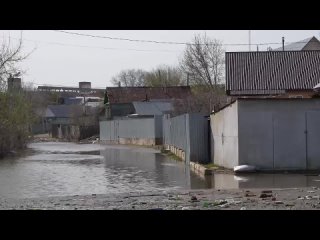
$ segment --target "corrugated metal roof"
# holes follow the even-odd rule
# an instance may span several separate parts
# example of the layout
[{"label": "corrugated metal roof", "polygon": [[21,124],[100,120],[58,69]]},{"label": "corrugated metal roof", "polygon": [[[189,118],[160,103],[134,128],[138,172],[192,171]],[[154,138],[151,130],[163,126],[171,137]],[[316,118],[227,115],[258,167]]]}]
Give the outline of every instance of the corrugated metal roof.
[{"label": "corrugated metal roof", "polygon": [[[289,44],[284,46],[284,50],[287,51],[300,51],[305,50],[306,46],[308,45],[311,47],[306,49],[311,50],[319,50],[320,46],[320,43],[318,39],[314,37],[311,37],[294,43]],[[272,50],[274,51],[283,51],[283,48],[281,47],[279,48]],[[312,42],[313,44],[313,45],[311,44]]]},{"label": "corrugated metal roof", "polygon": [[111,113],[112,117],[121,116],[126,116],[134,113],[134,108],[132,103],[115,103],[110,105],[111,111]]},{"label": "corrugated metal roof", "polygon": [[47,108],[45,117],[51,117],[68,118],[74,116],[72,115],[80,116],[82,113],[83,109],[81,106],[75,105],[49,105]]},{"label": "corrugated metal roof", "polygon": [[242,52],[226,53],[226,89],[230,95],[268,94],[272,94],[285,90],[312,90],[320,81],[320,51],[268,51],[266,52]]},{"label": "corrugated metal roof", "polygon": [[133,105],[135,109],[136,114],[141,115],[163,115],[164,113],[168,113],[174,110],[172,102],[166,101],[161,101],[157,102],[153,101],[151,102],[133,102]]},{"label": "corrugated metal roof", "polygon": [[69,105],[78,105],[82,104],[84,100],[82,99],[84,98],[64,98],[64,104]]},{"label": "corrugated metal roof", "polygon": [[[286,51],[299,51],[303,50],[304,47],[309,43],[312,38],[313,40],[313,37],[309,38],[290,44],[286,45],[284,47],[285,52]],[[281,47],[279,48],[272,50],[274,51],[283,51],[283,48]]]}]

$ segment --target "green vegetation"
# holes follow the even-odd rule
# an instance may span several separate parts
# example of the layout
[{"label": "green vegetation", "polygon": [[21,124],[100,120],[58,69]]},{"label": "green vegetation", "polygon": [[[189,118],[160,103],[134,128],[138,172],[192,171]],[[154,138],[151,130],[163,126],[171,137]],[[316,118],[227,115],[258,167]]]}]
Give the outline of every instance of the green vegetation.
[{"label": "green vegetation", "polygon": [[183,161],[182,159],[173,153],[169,150],[165,150],[163,147],[161,150],[162,155],[163,154],[164,154],[170,158],[175,160],[178,161]]},{"label": "green vegetation", "polygon": [[0,157],[1,157],[13,150],[24,148],[28,139],[30,124],[34,121],[30,100],[30,96],[27,96],[27,92],[22,91],[20,87],[11,85],[10,88],[7,84],[8,79],[20,76],[24,71],[17,65],[27,58],[31,53],[26,55],[22,53],[22,35],[17,45],[13,46],[10,37],[2,39],[0,43],[0,117]]},{"label": "green vegetation", "polygon": [[30,102],[28,101],[25,93],[21,92],[0,92],[0,157],[4,156],[4,155],[13,150],[21,149],[25,147],[30,132],[29,127],[34,120]]},{"label": "green vegetation", "polygon": [[216,169],[221,168],[219,166],[214,164],[215,163],[211,163],[203,165],[205,168],[210,169]]}]

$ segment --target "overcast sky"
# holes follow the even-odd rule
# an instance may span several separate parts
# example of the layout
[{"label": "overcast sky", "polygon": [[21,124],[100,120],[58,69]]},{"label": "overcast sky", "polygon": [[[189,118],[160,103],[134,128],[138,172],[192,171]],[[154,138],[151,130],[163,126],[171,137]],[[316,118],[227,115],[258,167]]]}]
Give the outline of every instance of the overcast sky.
[{"label": "overcast sky", "polygon": [[[22,33],[24,46],[23,51],[27,53],[34,49],[35,50],[28,59],[24,61],[20,66],[27,71],[23,78],[23,82],[33,82],[35,86],[42,85],[51,85],[78,86],[78,81],[90,81],[93,88],[104,88],[107,86],[111,86],[110,79],[123,69],[138,68],[146,70],[150,70],[162,64],[171,65],[177,65],[184,49],[186,45],[125,41],[74,35],[49,30],[33,31],[28,31],[24,30]],[[196,31],[190,30],[170,30],[166,31],[152,30],[129,30],[106,30],[96,31],[76,30],[78,31],[66,30],[69,32],[80,33],[110,37],[168,42],[190,42],[196,33],[206,33],[209,37],[219,39],[225,44],[249,44],[249,30],[227,30],[223,31],[219,30]],[[260,51],[265,50],[269,47],[274,48],[281,47],[282,37],[285,37],[285,42],[293,42],[305,39],[314,36],[319,39],[320,34],[320,30],[251,30],[251,50],[256,52],[257,48],[254,44],[259,43],[279,43],[279,45],[259,46]],[[21,31],[0,31],[1,41],[10,35],[13,43],[20,37]],[[248,51],[250,46],[229,46],[225,46],[226,51]]]}]

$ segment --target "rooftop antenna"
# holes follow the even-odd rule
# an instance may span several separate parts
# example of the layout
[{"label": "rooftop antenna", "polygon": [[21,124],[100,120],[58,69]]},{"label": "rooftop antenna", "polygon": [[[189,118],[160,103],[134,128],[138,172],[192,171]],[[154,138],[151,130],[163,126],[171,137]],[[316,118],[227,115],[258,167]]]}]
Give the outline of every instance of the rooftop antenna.
[{"label": "rooftop antenna", "polygon": [[251,30],[249,30],[249,51],[251,51]]}]

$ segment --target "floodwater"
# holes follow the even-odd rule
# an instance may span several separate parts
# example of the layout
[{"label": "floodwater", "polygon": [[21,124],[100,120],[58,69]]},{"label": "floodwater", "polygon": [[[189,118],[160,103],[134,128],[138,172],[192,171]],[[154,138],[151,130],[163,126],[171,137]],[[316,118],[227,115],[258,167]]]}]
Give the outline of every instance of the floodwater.
[{"label": "floodwater", "polygon": [[223,189],[246,188],[284,188],[314,186],[320,186],[320,176],[316,174],[311,176],[300,174],[255,174],[236,176],[229,174],[217,174],[203,178],[196,175],[182,162],[171,159],[163,155],[158,151],[151,148],[144,148],[115,145],[82,144],[53,142],[47,143],[34,143],[29,145],[29,149],[19,157],[0,159],[0,197],[9,198],[22,198],[75,195],[121,193],[181,189],[195,189],[214,188]]},{"label": "floodwater", "polygon": [[151,191],[182,188],[189,189],[191,181],[200,188],[205,188],[206,184],[201,178],[190,172],[183,163],[166,157],[155,150],[151,148],[141,148],[116,145],[116,146],[92,144],[82,144],[55,142],[47,143],[34,143],[29,145],[28,151],[20,157],[0,159],[0,197],[13,198],[23,198],[57,196],[96,194],[119,193]]}]

